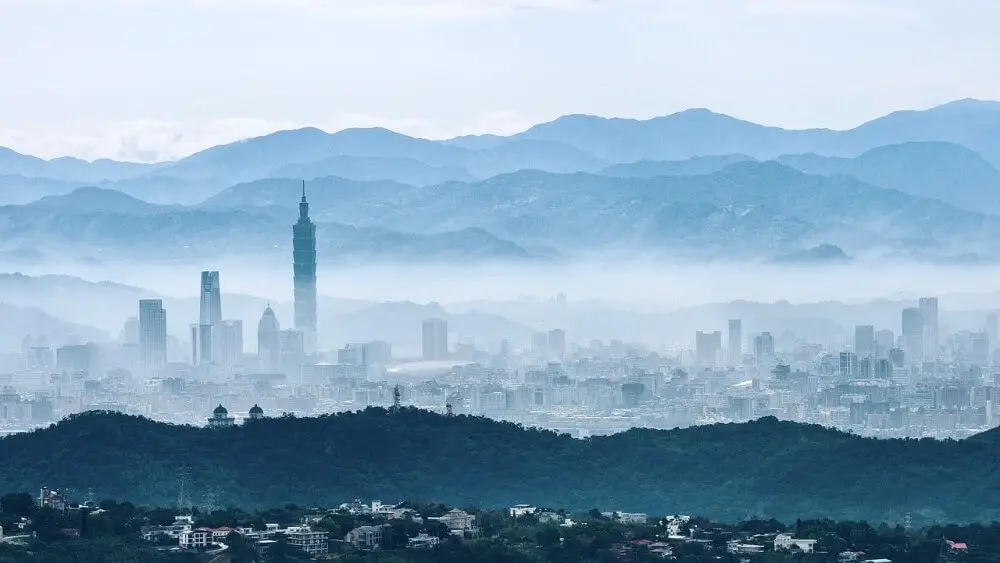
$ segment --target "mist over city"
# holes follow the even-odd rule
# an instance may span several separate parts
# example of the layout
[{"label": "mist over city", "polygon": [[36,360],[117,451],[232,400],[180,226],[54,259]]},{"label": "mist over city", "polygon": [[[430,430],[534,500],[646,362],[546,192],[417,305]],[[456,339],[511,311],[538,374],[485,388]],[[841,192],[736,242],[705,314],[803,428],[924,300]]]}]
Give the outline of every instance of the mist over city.
[{"label": "mist over city", "polygon": [[32,2],[0,0],[0,136],[0,563],[77,561],[227,563],[332,560],[348,563],[790,562],[945,563],[1000,561],[1000,319],[1000,74],[989,72],[1000,54],[1000,6],[989,3],[822,1],[469,0]]}]

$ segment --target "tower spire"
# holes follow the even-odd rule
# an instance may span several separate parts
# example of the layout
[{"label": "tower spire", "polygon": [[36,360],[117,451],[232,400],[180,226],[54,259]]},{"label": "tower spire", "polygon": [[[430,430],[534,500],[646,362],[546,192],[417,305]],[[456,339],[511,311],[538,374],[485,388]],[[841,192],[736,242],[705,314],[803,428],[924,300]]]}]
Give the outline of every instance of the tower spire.
[{"label": "tower spire", "polygon": [[301,202],[306,202],[305,180],[303,178],[302,183],[302,197]]}]

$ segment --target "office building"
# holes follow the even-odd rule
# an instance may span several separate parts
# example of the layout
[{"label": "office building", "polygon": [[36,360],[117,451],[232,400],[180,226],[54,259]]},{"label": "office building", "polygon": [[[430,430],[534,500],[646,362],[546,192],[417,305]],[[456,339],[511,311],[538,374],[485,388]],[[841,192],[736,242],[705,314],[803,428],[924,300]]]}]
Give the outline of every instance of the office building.
[{"label": "office building", "polygon": [[276,374],[281,372],[280,326],[273,310],[268,306],[265,310],[258,324],[257,345],[260,372],[266,374]]},{"label": "office building", "polygon": [[728,322],[728,362],[730,366],[738,366],[742,365],[742,356],[743,352],[742,347],[742,323],[740,319],[730,319]]},{"label": "office building", "polygon": [[238,366],[243,364],[244,347],[243,336],[243,324],[241,320],[223,320],[216,327],[214,345],[216,362],[229,367]]},{"label": "office building", "polygon": [[709,333],[701,331],[696,331],[696,356],[698,363],[703,366],[714,367],[716,363],[717,354],[721,351],[721,345],[722,339],[720,330]]},{"label": "office building", "polygon": [[890,350],[896,346],[895,335],[891,329],[881,329],[874,332],[874,356],[878,358],[887,358]]},{"label": "office building", "polygon": [[301,331],[290,329],[279,331],[279,338],[280,360],[281,371],[293,381],[300,384],[302,380],[302,372],[305,362],[305,340],[304,335]]},{"label": "office building", "polygon": [[930,359],[937,358],[940,344],[939,335],[939,317],[938,298],[934,297],[920,298],[918,303],[919,309],[923,323],[923,328],[924,354]]},{"label": "office building", "polygon": [[422,330],[422,348],[424,360],[443,360],[448,358],[448,326],[446,320],[438,318],[432,318],[423,321]]},{"label": "office building", "polygon": [[167,339],[166,322],[166,312],[163,308],[161,299],[144,299],[139,301],[139,342],[142,365],[147,375],[161,370],[166,364],[166,343]]},{"label": "office building", "polygon": [[923,350],[924,337],[923,318],[920,309],[916,308],[907,308],[902,311],[902,335],[901,344],[907,358],[911,363],[919,361],[924,357],[924,348]]},{"label": "office building", "polygon": [[96,369],[96,363],[98,347],[94,344],[85,344],[81,345],[69,345],[60,347],[56,351],[56,363],[57,371],[61,374],[77,375],[87,377],[97,374]]},{"label": "office building", "polygon": [[855,330],[855,353],[859,358],[872,357],[875,351],[875,344],[874,329],[873,325],[856,325]]},{"label": "office building", "polygon": [[777,363],[777,359],[775,355],[774,342],[773,336],[768,332],[764,332],[754,338],[754,361],[757,366],[769,369],[773,368]]},{"label": "office building", "polygon": [[564,330],[560,329],[555,329],[548,331],[547,340],[548,353],[555,359],[561,361],[564,359],[566,348],[566,334]]},{"label": "office building", "polygon": [[316,354],[318,345],[317,340],[316,242],[316,227],[309,217],[309,205],[306,199],[305,183],[303,180],[301,200],[299,204],[299,217],[293,228],[293,277],[295,329],[303,334],[304,347],[307,354]]},{"label": "office building", "polygon": [[210,364],[216,360],[214,351],[215,341],[218,337],[215,333],[222,319],[221,304],[221,291],[219,275],[219,271],[202,271],[201,275],[200,294],[200,313],[196,339],[192,341],[198,343],[194,345],[197,351],[197,357],[194,363],[201,365]]}]

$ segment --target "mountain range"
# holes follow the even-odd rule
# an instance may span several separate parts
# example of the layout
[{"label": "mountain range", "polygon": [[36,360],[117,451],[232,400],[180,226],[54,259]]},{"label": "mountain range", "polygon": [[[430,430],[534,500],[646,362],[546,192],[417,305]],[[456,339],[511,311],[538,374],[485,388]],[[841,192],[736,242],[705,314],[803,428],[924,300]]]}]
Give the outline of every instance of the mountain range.
[{"label": "mountain range", "polygon": [[815,517],[894,523],[909,515],[915,523],[989,521],[1000,518],[993,499],[1000,488],[997,471],[1000,437],[995,430],[960,441],[866,439],[829,429],[766,418],[750,423],[702,426],[669,431],[640,429],[585,440],[477,417],[447,417],[407,407],[394,411],[372,408],[363,411],[311,418],[282,417],[247,422],[239,427],[216,429],[167,424],[115,413],[88,412],[47,428],[0,438],[0,458],[18,461],[0,465],[0,488],[9,491],[34,491],[41,483],[57,489],[90,490],[101,498],[127,498],[138,504],[168,506],[177,498],[177,468],[185,468],[192,495],[211,490],[223,506],[262,507],[295,503],[305,506],[332,506],[353,498],[438,501],[453,505],[501,508],[524,502],[581,511],[593,508],[655,514],[696,514],[723,521],[741,521],[749,514],[786,520]]},{"label": "mountain range", "polygon": [[284,131],[204,150],[175,162],[144,164],[62,158],[47,161],[5,149],[0,152],[0,201],[11,204],[0,208],[0,255],[26,259],[67,254],[98,262],[119,257],[205,255],[288,250],[288,226],[297,198],[292,187],[308,178],[325,261],[358,258],[382,260],[525,259],[573,258],[592,252],[628,252],[657,257],[773,259],[828,244],[854,257],[883,256],[943,260],[997,260],[1000,256],[994,216],[1000,216],[1000,102],[961,100],[927,110],[895,112],[850,130],[790,130],[759,125],[698,108],[646,121],[569,115],[510,136],[468,136],[442,141],[415,138],[379,128],[326,132],[313,128]]}]

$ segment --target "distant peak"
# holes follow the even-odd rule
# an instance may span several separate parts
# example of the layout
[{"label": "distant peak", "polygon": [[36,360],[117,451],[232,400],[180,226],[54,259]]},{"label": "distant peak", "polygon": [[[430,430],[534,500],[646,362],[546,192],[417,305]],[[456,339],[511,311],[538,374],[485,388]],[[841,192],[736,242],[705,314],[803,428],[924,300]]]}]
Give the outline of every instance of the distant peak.
[{"label": "distant peak", "polygon": [[974,99],[972,98],[966,98],[942,104],[931,109],[947,109],[970,110],[1000,110],[1000,102],[996,101]]}]

